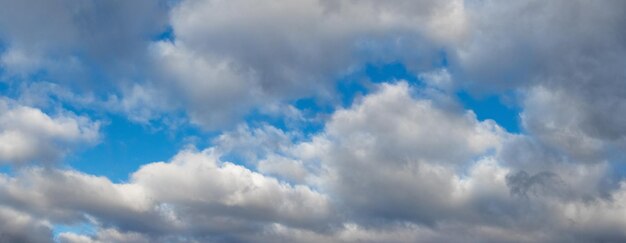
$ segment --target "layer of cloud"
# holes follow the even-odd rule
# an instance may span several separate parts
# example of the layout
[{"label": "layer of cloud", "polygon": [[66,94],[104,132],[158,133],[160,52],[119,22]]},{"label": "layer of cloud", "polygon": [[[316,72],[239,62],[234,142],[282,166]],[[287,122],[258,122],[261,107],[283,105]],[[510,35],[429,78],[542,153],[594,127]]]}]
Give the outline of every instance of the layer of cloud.
[{"label": "layer of cloud", "polygon": [[[220,159],[223,153],[251,140],[232,140],[229,136],[221,137],[222,145],[201,151],[183,150],[168,162],[148,163],[135,172],[127,183],[113,183],[107,179],[69,170],[24,168],[15,176],[3,176],[0,182],[1,203],[10,210],[31,219],[17,229],[41,226],[44,234],[50,229],[49,222],[68,224],[86,222],[96,224],[99,231],[94,235],[64,233],[58,236],[62,242],[104,242],[108,241],[137,242],[207,241],[314,242],[322,240],[337,242],[387,241],[396,242],[453,242],[463,239],[475,242],[545,242],[614,240],[622,239],[626,221],[609,215],[620,215],[626,198],[623,183],[615,183],[602,194],[597,193],[607,172],[606,164],[588,163],[563,167],[535,168],[510,160],[521,144],[530,143],[524,135],[507,134],[492,121],[478,121],[472,112],[439,107],[426,100],[412,96],[412,88],[404,82],[380,85],[377,91],[349,108],[335,112],[323,131],[310,138],[280,147],[260,144],[252,146],[267,152],[249,156],[266,175]],[[264,163],[297,163],[306,177],[291,184],[272,177],[277,171],[264,169]],[[530,158],[550,158],[539,151],[523,148]],[[271,134],[272,129],[266,127],[251,134]],[[238,133],[246,134],[247,127],[242,127]]]},{"label": "layer of cloud", "polygon": [[[322,230],[321,226],[331,215],[328,200],[325,196],[304,185],[291,186],[278,180],[249,170],[244,167],[230,163],[219,161],[210,149],[201,152],[191,151],[182,151],[169,162],[159,162],[147,164],[133,174],[130,183],[116,184],[105,178],[93,176],[76,171],[66,170],[34,168],[24,168],[14,177],[2,176],[0,182],[1,204],[26,213],[29,217],[42,218],[56,223],[69,224],[94,221],[103,226],[110,226],[124,230],[165,237],[180,234],[187,237],[204,237],[209,238],[236,237],[238,233],[255,232],[262,231],[267,223],[280,223],[302,228]],[[77,238],[67,234],[65,238],[72,239]]]},{"label": "layer of cloud", "polygon": [[[99,123],[59,108],[67,106],[123,114],[130,120],[139,123],[182,121],[210,130],[226,129],[205,150],[184,149],[167,162],[150,162],[133,172],[127,182],[114,183],[107,178],[49,166],[19,167],[9,174],[0,174],[0,241],[50,242],[54,236],[60,242],[547,242],[625,242],[626,183],[621,171],[626,145],[626,71],[625,3],[617,1],[455,1],[336,1],[318,0],[284,1],[219,0],[74,2],[68,1],[0,1],[0,91],[5,98],[0,99],[0,162],[7,164],[58,161],[71,152],[99,141]],[[337,82],[369,64],[400,63],[419,80],[413,83],[394,80],[367,87],[368,93],[345,108],[336,105],[318,133],[306,134],[297,127],[279,128],[263,123],[240,123],[251,111],[272,112],[306,121],[290,102],[313,96],[316,102],[338,103]],[[461,109],[455,94],[462,89],[496,95],[512,92],[518,95],[512,102],[520,107],[521,134],[509,134],[491,119],[478,119],[474,111]],[[66,232],[53,236],[54,225],[70,225],[84,222],[95,227],[93,234]],[[154,38],[169,25],[168,38]]]}]

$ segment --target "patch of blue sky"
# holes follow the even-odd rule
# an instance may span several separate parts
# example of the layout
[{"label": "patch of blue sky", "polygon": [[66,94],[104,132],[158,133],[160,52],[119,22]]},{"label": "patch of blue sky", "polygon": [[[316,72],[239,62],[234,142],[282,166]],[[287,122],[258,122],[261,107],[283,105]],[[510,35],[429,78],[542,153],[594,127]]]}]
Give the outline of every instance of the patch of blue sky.
[{"label": "patch of blue sky", "polygon": [[377,83],[395,80],[404,80],[410,83],[416,83],[419,81],[416,75],[411,72],[407,68],[403,63],[399,62],[390,62],[392,63],[380,64],[367,64],[364,69],[365,75],[373,82]]},{"label": "patch of blue sky", "polygon": [[173,26],[167,25],[164,30],[161,32],[152,37],[152,41],[157,41],[174,42],[176,38],[174,31],[172,27]]},{"label": "patch of blue sky", "polygon": [[623,158],[619,158],[621,159],[610,160],[610,165],[612,169],[608,171],[609,175],[606,180],[612,180],[609,182],[616,182],[623,181],[626,177],[626,162]]},{"label": "patch of blue sky", "polygon": [[248,113],[244,118],[245,123],[249,126],[254,128],[255,127],[259,127],[267,124],[280,129],[284,131],[287,131],[291,129],[289,122],[286,117],[279,114],[269,114],[258,109],[254,109]]},{"label": "patch of blue sky", "polygon": [[62,233],[72,233],[82,235],[95,235],[97,232],[96,226],[90,223],[76,223],[78,224],[67,225],[61,224],[57,224],[53,225],[53,227],[52,231],[55,241],[55,242],[59,242],[58,236]]},{"label": "patch of blue sky", "polygon": [[472,110],[476,115],[478,120],[483,121],[487,119],[493,120],[509,132],[514,133],[521,133],[520,119],[519,115],[521,110],[516,105],[503,102],[503,95],[473,95],[466,91],[460,91],[456,94],[458,98],[463,105],[465,109]]},{"label": "patch of blue sky", "polygon": [[[2,80],[0,80],[0,95],[5,96],[9,91],[9,83],[5,82]],[[3,73],[1,66],[0,69],[0,77],[2,77]]]},{"label": "patch of blue sky", "polygon": [[359,70],[339,79],[336,88],[340,95],[342,107],[350,107],[357,98],[368,94],[373,91],[373,84],[403,80],[415,85],[421,85],[421,83],[417,77],[407,69],[405,65],[400,62],[392,62],[388,63],[369,63]]},{"label": "patch of blue sky", "polygon": [[[472,110],[476,115],[478,120],[483,121],[487,119],[493,120],[509,132],[514,133],[521,133],[520,117],[519,116],[522,109],[513,102],[503,102],[504,99],[515,95],[511,92],[507,92],[500,94],[484,94],[480,95],[471,93],[466,90],[459,90],[456,94],[459,101],[465,109]],[[439,50],[439,59],[434,61],[432,66],[441,68],[452,69],[453,74],[455,67],[450,62],[448,54],[445,50]],[[457,73],[455,78],[459,78],[458,75],[462,75],[462,73]]]},{"label": "patch of blue sky", "polygon": [[189,126],[173,128],[155,128],[148,125],[140,124],[130,121],[119,115],[109,115],[108,120],[101,128],[102,137],[100,143],[92,147],[76,153],[66,159],[67,166],[93,175],[104,176],[115,182],[124,182],[128,180],[129,176],[143,165],[150,162],[167,161],[179,151],[187,146],[192,145],[200,149],[205,147],[210,139],[215,133],[204,132],[195,127]]},{"label": "patch of blue sky", "polygon": [[320,132],[324,129],[326,120],[325,118],[329,117],[335,109],[334,105],[327,103],[321,103],[314,98],[305,98],[296,100],[291,104],[299,110],[305,118],[306,122],[300,125],[299,128],[300,132],[306,137],[309,137]]},{"label": "patch of blue sky", "polygon": [[443,68],[449,68],[450,66],[449,58],[447,53],[444,49],[438,51],[438,58],[434,60],[433,60],[432,64],[434,68],[438,68],[436,67]]},{"label": "patch of blue sky", "polygon": [[12,166],[11,166],[7,164],[8,165],[0,165],[0,174],[9,175],[7,176],[12,176],[14,175]]}]

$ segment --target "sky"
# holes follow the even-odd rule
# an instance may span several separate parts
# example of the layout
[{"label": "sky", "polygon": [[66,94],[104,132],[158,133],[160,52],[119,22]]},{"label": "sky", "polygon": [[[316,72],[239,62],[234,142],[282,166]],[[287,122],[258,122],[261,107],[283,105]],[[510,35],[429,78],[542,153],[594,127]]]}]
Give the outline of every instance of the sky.
[{"label": "sky", "polygon": [[106,243],[181,242],[626,242],[626,1],[540,0],[499,1],[493,0],[264,0],[83,0],[0,0],[0,242]]}]

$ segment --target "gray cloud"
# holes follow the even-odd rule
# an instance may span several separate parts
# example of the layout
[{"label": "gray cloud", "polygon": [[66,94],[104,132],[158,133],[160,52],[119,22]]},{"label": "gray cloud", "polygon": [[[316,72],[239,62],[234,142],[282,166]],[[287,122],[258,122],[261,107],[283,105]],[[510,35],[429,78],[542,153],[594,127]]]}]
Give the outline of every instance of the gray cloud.
[{"label": "gray cloud", "polygon": [[626,74],[623,68],[626,62],[623,57],[626,52],[626,32],[623,27],[626,22],[623,2],[552,1],[548,2],[528,0],[511,4],[495,1],[477,1],[466,5],[474,29],[467,43],[458,47],[456,53],[462,78],[474,84],[476,89],[504,90],[514,88],[526,94],[523,99],[523,123],[528,132],[552,146],[558,147],[577,159],[593,157],[606,157],[608,152],[613,153],[624,148],[624,138],[626,134],[624,116],[614,114],[624,113]]},{"label": "gray cloud", "polygon": [[0,241],[7,242],[52,242],[52,233],[50,225],[44,221],[39,220],[15,210],[0,206]]},{"label": "gray cloud", "polygon": [[[63,73],[71,73],[74,68],[89,68],[90,63],[97,64],[98,68],[115,67],[120,68],[131,64],[142,51],[151,38],[164,28],[166,21],[166,4],[162,1],[109,1],[105,2],[93,1],[85,1],[77,2],[61,0],[51,1],[30,0],[17,2],[11,1],[4,1],[0,2],[3,7],[0,13],[0,36],[6,44],[8,49],[2,56],[2,66],[9,72],[22,71],[13,67],[33,64],[33,70],[46,69],[66,77]],[[86,83],[89,79],[81,79],[81,83]],[[47,64],[52,66],[40,66],[36,64]]]},{"label": "gray cloud", "polygon": [[560,182],[556,174],[549,172],[541,172],[533,175],[529,175],[526,171],[519,171],[515,173],[508,174],[506,178],[507,186],[510,188],[511,194],[518,196],[527,197],[529,192],[534,194],[539,193],[551,193],[550,189],[556,184]]}]

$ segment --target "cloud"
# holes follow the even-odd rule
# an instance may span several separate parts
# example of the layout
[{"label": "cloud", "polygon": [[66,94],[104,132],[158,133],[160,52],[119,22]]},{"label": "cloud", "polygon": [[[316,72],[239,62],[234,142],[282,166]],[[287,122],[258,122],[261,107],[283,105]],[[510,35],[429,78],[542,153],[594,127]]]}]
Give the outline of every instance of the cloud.
[{"label": "cloud", "polygon": [[3,55],[3,66],[10,72],[17,71],[12,68],[19,63],[38,63],[45,66],[33,66],[34,69],[46,69],[45,65],[52,65],[51,71],[61,74],[68,71],[59,70],[75,64],[88,69],[91,62],[96,63],[101,67],[109,67],[129,65],[126,61],[133,61],[153,35],[161,30],[166,23],[166,6],[164,2],[158,1],[110,1],[106,2],[90,1],[77,2],[62,0],[49,1],[33,0],[19,2],[7,1],[0,2],[3,7],[0,13],[0,36],[6,44],[9,51]]},{"label": "cloud", "polygon": [[[467,30],[463,1],[398,1],[383,3],[373,1],[334,3],[327,1],[308,0],[296,2],[278,0],[264,5],[249,0],[227,1],[141,1],[130,3],[122,1],[77,3],[58,1],[48,8],[49,3],[40,3],[35,0],[32,4],[5,3],[6,9],[16,10],[6,13],[0,21],[0,38],[6,42],[7,49],[0,59],[8,77],[18,76],[26,79],[33,74],[42,74],[53,82],[62,84],[71,91],[94,92],[93,97],[113,97],[107,102],[109,111],[123,113],[133,120],[144,123],[159,119],[164,115],[183,110],[192,123],[209,130],[229,128],[252,110],[299,98],[315,96],[329,102],[335,101],[335,84],[341,77],[357,70],[369,63],[383,63],[401,60],[409,62],[411,69],[430,68],[432,59],[438,57],[440,49],[461,39]],[[168,14],[173,38],[153,41],[152,37],[165,29]],[[233,11],[246,14],[228,14]],[[107,13],[100,15],[95,9]],[[142,9],[138,15],[134,9]]]},{"label": "cloud", "polygon": [[291,186],[270,177],[266,177],[235,164],[220,162],[210,149],[199,153],[189,152],[181,152],[169,163],[155,163],[146,165],[132,175],[133,182],[142,186],[156,199],[173,205],[180,210],[181,223],[195,231],[204,232],[218,229],[224,232],[232,231],[249,230],[256,228],[254,222],[274,222],[304,227],[314,227],[328,217],[331,212],[329,207],[328,200],[325,196],[303,185],[297,185]]},{"label": "cloud", "polygon": [[535,193],[539,190],[544,189],[551,189],[549,187],[559,183],[558,178],[555,173],[547,172],[542,172],[531,176],[526,171],[520,171],[515,173],[511,173],[507,175],[507,186],[511,189],[511,194],[524,197],[528,196],[528,191]]},{"label": "cloud", "polygon": [[395,1],[391,3],[381,3],[373,1],[335,3],[328,1],[307,0],[303,1],[273,1],[263,4],[253,1],[242,0],[238,1],[183,1],[171,11],[171,24],[176,37],[174,41],[161,41],[153,45],[154,58],[160,74],[164,86],[171,87],[176,92],[175,97],[182,97],[183,105],[194,123],[211,130],[227,127],[252,109],[276,102],[314,96],[333,101],[334,85],[339,78],[370,63],[410,60],[415,63],[415,68],[426,66],[423,62],[437,55],[433,40],[448,39],[457,39],[465,29],[462,1]]},{"label": "cloud", "polygon": [[89,120],[87,117],[79,116],[66,112],[52,117],[36,108],[21,105],[14,101],[9,99],[4,98],[0,100],[0,161],[7,163],[12,163],[16,164],[33,161],[48,162],[54,162],[61,158],[70,150],[88,144],[93,144],[97,142],[99,138],[99,123]]},{"label": "cloud", "polygon": [[316,158],[328,172],[323,183],[330,191],[333,198],[346,206],[342,211],[347,213],[352,220],[400,222],[404,221],[431,224],[455,210],[460,200],[458,195],[462,194],[461,182],[455,171],[476,162],[481,157],[489,156],[491,150],[496,150],[506,133],[492,121],[478,122],[472,112],[458,113],[454,110],[447,110],[428,101],[412,98],[409,86],[404,81],[396,84],[382,84],[379,91],[366,97],[359,103],[349,109],[337,111],[326,125],[325,132],[312,142],[312,146],[316,147]]},{"label": "cloud", "polygon": [[[159,162],[147,164],[133,174],[129,183],[116,184],[103,177],[98,177],[71,170],[32,168],[21,169],[16,177],[2,176],[0,182],[1,204],[26,212],[33,217],[67,224],[94,220],[102,226],[110,226],[123,230],[164,237],[174,234],[202,237],[236,237],[237,233],[262,231],[266,224],[276,223],[288,225],[293,227],[322,230],[324,222],[330,217],[331,211],[327,197],[304,185],[290,185],[249,170],[241,166],[225,162],[220,162],[210,149],[202,152],[182,151],[169,162]],[[83,238],[72,235],[64,235],[67,240],[79,240]]]},{"label": "cloud", "polygon": [[104,224],[113,224],[119,227],[129,227],[136,230],[158,229],[162,230],[166,228],[159,228],[159,222],[163,221],[153,207],[152,202],[140,187],[134,185],[120,184],[114,184],[106,178],[89,175],[75,171],[67,170],[35,168],[22,168],[15,177],[9,177],[3,176],[0,190],[3,195],[2,204],[27,212],[35,217],[48,219],[60,223],[69,224],[84,221],[90,222],[89,217],[95,217]]},{"label": "cloud", "polygon": [[[618,112],[626,103],[621,97],[615,97],[610,94],[598,103],[589,99],[598,99],[594,96],[577,95],[577,91],[571,91],[566,88],[547,88],[543,86],[537,86],[528,90],[524,102],[524,110],[521,116],[524,127],[536,138],[542,141],[547,146],[565,152],[570,158],[582,161],[596,162],[611,158],[623,156],[625,154],[621,150],[626,147],[626,139],[620,130],[620,125],[611,123],[620,123],[621,117],[608,115],[613,112]],[[607,112],[599,114],[598,110],[604,110]]]},{"label": "cloud", "polygon": [[[42,1],[0,2],[0,163],[20,166],[0,175],[0,241],[51,242],[53,237],[60,242],[543,242],[620,242],[626,240],[626,222],[623,218],[626,193],[622,165],[626,143],[626,83],[625,6],[622,2],[554,1],[381,1],[273,0],[262,2],[249,0],[122,1],[98,2]],[[148,162],[132,173],[126,183],[44,163],[62,160],[67,154],[99,141],[99,123],[61,108],[67,106],[102,113],[123,113],[130,121],[142,123],[181,121],[218,133],[204,149],[184,148],[168,161]],[[464,109],[456,95],[460,90],[502,96],[514,93],[512,102],[520,107],[521,133],[509,134],[491,119],[479,119],[473,111]],[[367,66],[398,62],[418,79],[413,82],[393,80],[367,85],[367,92],[345,107],[338,105],[337,84]],[[313,132],[293,124],[272,125],[248,115],[253,111],[305,123],[318,121],[320,129]],[[332,108],[310,121],[292,102],[307,97]],[[78,223],[93,225],[94,233],[63,232],[53,236],[56,225],[70,225]],[[169,25],[171,37],[161,39],[154,38]]]},{"label": "cloud", "polygon": [[4,242],[52,242],[52,232],[49,223],[41,220],[38,220],[26,214],[1,206],[0,207],[0,240]]},{"label": "cloud", "polygon": [[497,91],[514,89],[522,92],[523,124],[528,131],[545,143],[568,152],[570,156],[591,158],[606,157],[624,147],[626,131],[624,117],[615,114],[624,112],[626,102],[624,94],[626,74],[623,69],[626,61],[623,57],[626,52],[626,33],[622,27],[626,21],[623,14],[624,2],[553,1],[549,2],[529,0],[511,4],[494,1],[478,1],[472,4],[466,4],[467,13],[474,29],[468,42],[457,47],[455,52],[462,78],[469,82],[465,84],[478,90],[488,90]]},{"label": "cloud", "polygon": [[[168,105],[156,101],[163,100],[160,93],[151,88],[146,77],[150,73],[149,46],[158,34],[166,30],[169,6],[174,2],[169,0],[111,1],[104,2],[88,0],[79,2],[63,0],[44,1],[38,0],[29,0],[17,2],[2,0],[0,12],[0,83],[8,89],[2,95],[12,94],[11,98],[19,100],[32,97],[22,97],[32,93],[27,87],[37,87],[41,96],[35,97],[39,103],[61,103],[65,106],[74,107],[100,112],[104,110],[110,113],[121,113],[136,121],[144,123],[160,118],[161,113],[171,111]],[[147,103],[151,105],[141,108],[136,106]]]},{"label": "cloud", "polygon": [[240,118],[257,103],[262,100],[263,94],[258,90],[254,74],[245,70],[240,71],[226,59],[216,58],[208,58],[198,55],[193,51],[168,42],[155,44],[154,49],[156,65],[163,75],[163,83],[158,85],[169,90],[170,98],[177,99],[176,104],[185,108],[190,118],[191,122],[209,129],[215,129],[226,127],[231,124],[234,118]]},{"label": "cloud", "polygon": [[[111,241],[144,242],[208,241],[213,242],[248,241],[272,242],[278,240],[293,242],[316,242],[321,240],[336,242],[388,241],[395,242],[455,242],[463,239],[472,242],[558,242],[612,240],[622,239],[626,221],[608,215],[620,215],[625,191],[621,182],[608,187],[603,180],[609,168],[606,163],[587,163],[567,164],[557,159],[562,153],[557,150],[548,153],[535,147],[535,141],[525,135],[510,135],[490,120],[478,121],[472,112],[435,104],[415,94],[415,88],[401,81],[392,84],[380,84],[376,91],[349,107],[335,111],[322,131],[306,139],[294,140],[280,130],[267,126],[257,129],[244,126],[219,138],[215,146],[201,151],[184,149],[167,162],[154,162],[146,164],[132,174],[128,182],[114,183],[107,179],[71,170],[32,167],[20,169],[15,176],[3,175],[0,179],[0,204],[7,209],[30,218],[22,227],[35,227],[41,222],[69,224],[87,222],[96,226],[97,232],[91,236],[65,232],[57,237],[64,242],[104,242]],[[265,166],[284,163],[299,165],[305,179],[291,180],[288,173]],[[257,166],[258,172],[222,159],[225,152],[243,152],[252,167]],[[241,145],[261,152],[245,155],[246,150],[237,150]],[[551,163],[536,162],[531,158],[542,158]],[[517,157],[514,153],[528,153],[527,157]],[[279,141],[274,144],[253,140]]]},{"label": "cloud", "polygon": [[[344,222],[329,233],[310,232],[278,226],[273,233],[265,236],[269,239],[289,239],[285,241],[313,242],[323,240],[338,242],[370,241],[425,242],[456,242],[462,240],[473,242],[582,242],[622,238],[618,229],[598,233],[599,229],[591,225],[591,218],[571,212],[613,210],[620,205],[621,185],[616,187],[605,181],[609,166],[605,163],[590,163],[571,159],[563,160],[564,151],[551,149],[530,136],[507,134],[492,121],[478,121],[472,112],[459,110],[449,106],[442,106],[411,94],[420,94],[402,81],[395,84],[381,84],[376,92],[367,96],[349,108],[336,111],[327,123],[323,132],[292,146],[282,146],[278,158],[275,154],[267,156],[263,163],[288,161],[303,165],[319,164],[322,170],[307,170],[319,178],[307,181],[327,193]],[[264,239],[255,234],[253,239]]]}]

